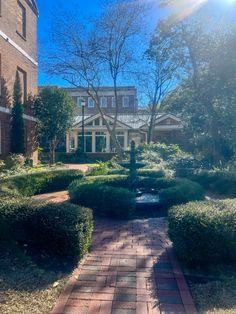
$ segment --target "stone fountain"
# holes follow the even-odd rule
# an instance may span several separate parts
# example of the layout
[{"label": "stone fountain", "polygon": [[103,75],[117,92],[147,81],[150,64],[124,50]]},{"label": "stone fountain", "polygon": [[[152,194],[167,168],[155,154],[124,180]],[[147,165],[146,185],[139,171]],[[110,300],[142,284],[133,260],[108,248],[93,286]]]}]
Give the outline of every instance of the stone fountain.
[{"label": "stone fountain", "polygon": [[145,167],[145,163],[137,162],[136,159],[135,143],[133,140],[131,143],[130,157],[130,161],[128,162],[122,162],[118,164],[125,168],[130,170],[129,171],[129,188],[131,191],[136,193],[136,207],[139,209],[146,209],[149,207],[153,207],[158,205],[159,203],[159,196],[155,191],[151,191],[149,192],[145,191],[145,187],[141,190],[137,190],[137,169],[141,169],[141,168]]}]

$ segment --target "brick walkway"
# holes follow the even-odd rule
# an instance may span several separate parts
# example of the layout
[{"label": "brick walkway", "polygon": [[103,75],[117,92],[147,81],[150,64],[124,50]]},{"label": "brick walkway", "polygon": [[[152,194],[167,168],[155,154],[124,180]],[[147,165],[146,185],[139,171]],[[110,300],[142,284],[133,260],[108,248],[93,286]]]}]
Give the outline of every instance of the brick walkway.
[{"label": "brick walkway", "polygon": [[182,313],[193,314],[197,313],[183,275],[176,259],[173,253],[166,235],[166,227],[164,219],[149,219],[147,220],[137,220],[128,222],[106,221],[96,221],[91,251],[81,265],[74,273],[60,297],[54,309],[51,313],[54,314],[131,314],[155,314],[159,313],[172,314]]}]

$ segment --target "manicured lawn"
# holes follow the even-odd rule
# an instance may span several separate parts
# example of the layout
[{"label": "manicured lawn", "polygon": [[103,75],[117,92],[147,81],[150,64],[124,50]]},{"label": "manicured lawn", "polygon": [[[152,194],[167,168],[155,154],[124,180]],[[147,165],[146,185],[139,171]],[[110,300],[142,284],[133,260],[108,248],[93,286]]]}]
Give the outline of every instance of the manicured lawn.
[{"label": "manicured lawn", "polygon": [[0,313],[11,314],[21,313],[28,314],[48,314],[53,307],[69,276],[72,270],[71,265],[63,264],[59,264],[55,259],[54,261],[44,256],[38,256],[33,252],[30,254],[24,255],[24,249],[13,243],[10,247],[8,242],[8,246],[1,245],[0,250]]},{"label": "manicured lawn", "polygon": [[194,302],[200,314],[236,314],[236,265],[227,266],[225,265],[223,266],[212,266],[207,268],[203,270],[192,270],[185,268],[184,270],[187,281],[188,281]]}]

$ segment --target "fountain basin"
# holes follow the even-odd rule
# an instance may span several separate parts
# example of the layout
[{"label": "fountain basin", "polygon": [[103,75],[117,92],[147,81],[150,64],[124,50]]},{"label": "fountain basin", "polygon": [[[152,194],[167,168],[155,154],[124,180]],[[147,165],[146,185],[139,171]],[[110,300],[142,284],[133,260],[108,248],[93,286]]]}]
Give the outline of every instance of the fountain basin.
[{"label": "fountain basin", "polygon": [[121,162],[118,164],[124,168],[129,169],[133,168],[134,169],[139,169],[145,167],[146,164],[144,163],[138,162],[132,165],[131,166],[130,162]]},{"label": "fountain basin", "polygon": [[136,209],[138,210],[142,210],[147,211],[151,209],[158,208],[158,207],[160,203],[160,198],[158,193],[147,192],[143,192],[139,191],[137,194],[136,199]]}]

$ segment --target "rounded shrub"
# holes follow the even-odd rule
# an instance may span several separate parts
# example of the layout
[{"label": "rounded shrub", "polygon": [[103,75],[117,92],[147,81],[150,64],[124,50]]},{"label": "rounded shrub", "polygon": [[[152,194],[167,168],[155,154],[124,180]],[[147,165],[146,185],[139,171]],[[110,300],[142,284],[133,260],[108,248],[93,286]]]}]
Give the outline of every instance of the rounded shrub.
[{"label": "rounded shrub", "polygon": [[21,242],[30,244],[50,253],[53,253],[72,260],[77,260],[85,254],[91,242],[93,223],[92,210],[68,203],[57,204],[49,203],[42,203],[26,198],[18,198],[14,199],[10,198],[5,198],[0,200],[0,216],[8,224],[11,235],[14,239]]},{"label": "rounded shrub", "polygon": [[222,263],[236,261],[236,202],[214,201],[209,201],[207,202],[193,202],[183,205],[171,208],[168,219],[169,223],[169,235],[179,259],[191,266],[201,265],[206,265],[212,263]]},{"label": "rounded shrub", "polygon": [[110,186],[103,184],[101,181],[96,183],[91,180],[81,181],[73,182],[69,188],[69,193],[71,202],[92,208],[95,214],[99,216],[114,218],[123,219],[127,219],[131,218],[135,209],[135,194],[131,192],[127,189]]},{"label": "rounded shrub", "polygon": [[160,203],[166,207],[171,207],[171,206],[189,202],[192,201],[204,200],[204,190],[201,185],[195,182],[188,180],[182,179],[178,179],[176,180],[175,181],[175,185],[167,188],[160,191]]}]

